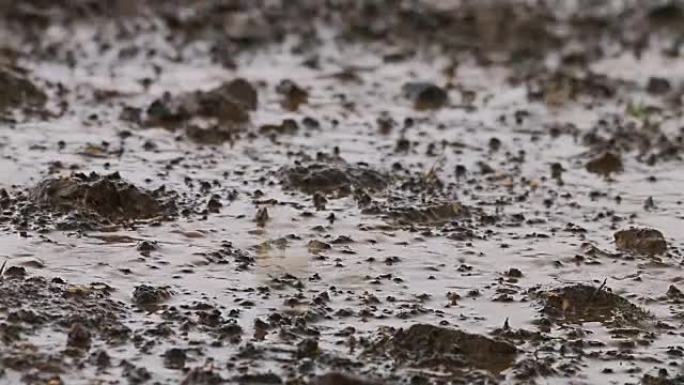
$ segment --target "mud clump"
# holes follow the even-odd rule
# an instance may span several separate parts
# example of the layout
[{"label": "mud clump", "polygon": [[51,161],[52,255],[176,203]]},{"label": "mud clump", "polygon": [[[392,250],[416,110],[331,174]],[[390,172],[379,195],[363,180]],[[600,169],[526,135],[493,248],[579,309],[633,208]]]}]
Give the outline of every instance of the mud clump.
[{"label": "mud clump", "polygon": [[276,92],[282,96],[281,105],[284,109],[294,112],[298,110],[300,106],[307,103],[309,98],[308,92],[289,79],[285,79],[279,83],[276,88]]},{"label": "mud clump", "polygon": [[606,152],[600,156],[589,161],[586,166],[587,171],[593,173],[602,175],[607,176],[613,173],[617,173],[623,171],[623,166],[622,161],[620,156],[614,153],[610,152]]},{"label": "mud clump", "polygon": [[135,288],[132,297],[134,303],[141,308],[156,308],[169,298],[171,297],[171,293],[169,289],[165,287],[155,287],[147,285],[140,285]]},{"label": "mud clump", "polygon": [[654,229],[640,228],[636,228],[634,229],[622,230],[615,233],[614,237],[617,248],[622,251],[648,256],[653,256],[659,254],[664,254],[667,250],[667,243],[663,235],[660,231]]},{"label": "mud clump", "polygon": [[172,348],[167,350],[164,354],[164,366],[168,369],[175,369],[179,370],[185,367],[187,357],[186,353],[183,349],[177,348]]},{"label": "mud clump", "polygon": [[635,153],[636,160],[651,165],[664,161],[681,160],[682,146],[681,135],[671,135],[664,131],[660,125],[649,123],[646,117],[657,112],[638,106],[633,106],[628,109],[629,114],[642,121],[631,121],[620,117],[610,120],[602,119],[588,132],[582,138],[583,143],[590,148],[592,153],[601,155],[592,161],[592,166],[596,171],[591,172],[605,173],[622,171],[622,165],[621,154]]},{"label": "mud clump", "polygon": [[557,289],[544,293],[544,306],[542,312],[552,318],[572,323],[599,322],[618,326],[624,324],[637,324],[649,316],[646,312],[622,297],[606,289],[581,284]]},{"label": "mud clump", "polygon": [[217,385],[222,384],[227,382],[224,378],[223,379],[217,371],[210,367],[196,367],[191,369],[183,380],[180,384],[183,385]]},{"label": "mud clump", "polygon": [[551,105],[562,105],[568,102],[580,99],[585,97],[595,99],[607,99],[615,96],[619,85],[616,81],[611,79],[604,75],[598,75],[590,72],[577,75],[560,71],[544,74],[534,79],[528,86],[528,99],[532,101],[540,100]]},{"label": "mud clump", "polygon": [[120,224],[125,222],[176,215],[176,209],[172,194],[167,193],[163,187],[152,192],[141,189],[127,182],[117,173],[106,175],[76,173],[70,176],[45,179],[29,191],[29,199],[32,203],[51,212],[61,214],[74,214],[90,222],[102,224]]},{"label": "mud clump", "polygon": [[292,119],[285,119],[279,124],[266,124],[259,127],[259,132],[266,135],[285,134],[296,134],[299,128],[299,127],[296,121]]},{"label": "mud clump", "polygon": [[0,115],[11,109],[19,108],[32,109],[37,109],[43,107],[47,99],[46,95],[33,83],[17,71],[11,69],[6,67],[0,66]]},{"label": "mud clump", "polygon": [[453,372],[473,368],[487,371],[492,374],[497,374],[511,366],[516,358],[517,350],[515,346],[506,341],[493,339],[482,335],[467,333],[457,329],[441,327],[425,324],[416,324],[407,329],[400,329],[389,337],[384,338],[374,345],[372,351],[376,353],[381,352],[391,357],[400,364],[420,368],[432,368],[443,367]]},{"label": "mud clump", "polygon": [[446,91],[442,88],[431,83],[423,82],[411,82],[405,84],[403,87],[403,92],[406,97],[413,102],[414,108],[417,110],[433,110],[438,109],[446,105],[449,99]]},{"label": "mud clump", "polygon": [[377,381],[339,372],[331,372],[312,378],[308,385],[382,385],[384,382]]},{"label": "mud clump", "polygon": [[458,218],[462,218],[468,216],[468,211],[466,207],[457,202],[446,202],[442,203],[438,203],[417,207],[413,206],[409,207],[395,207],[389,208],[385,216],[388,221],[401,226],[410,225],[426,225],[431,226],[444,224]]},{"label": "mud clump", "polygon": [[373,201],[361,210],[363,215],[375,215],[379,216],[389,225],[399,227],[434,227],[444,225],[456,220],[470,218],[470,212],[469,208],[456,201],[441,201],[437,198],[432,202],[418,202],[408,199],[389,199],[385,201]]},{"label": "mud clump", "polygon": [[662,95],[667,93],[672,90],[672,86],[668,80],[664,78],[656,77],[651,77],[648,81],[646,88],[648,93],[654,95]]},{"label": "mud clump", "polygon": [[364,164],[351,165],[342,162],[329,164],[317,162],[305,165],[297,165],[281,169],[280,174],[281,183],[287,189],[295,189],[311,195],[318,193],[338,197],[347,196],[355,190],[378,191],[385,189],[389,182],[389,178],[382,173],[374,170]]},{"label": "mud clump", "polygon": [[255,88],[244,79],[238,78],[208,91],[197,91],[173,97],[167,93],[161,98],[154,101],[147,108],[147,118],[145,122],[145,126],[160,126],[170,129],[174,129],[184,124],[194,122],[199,119],[198,123],[211,126],[217,126],[225,130],[232,130],[238,128],[249,121],[249,110],[256,110],[258,103],[258,94]]},{"label": "mud clump", "polygon": [[75,323],[72,327],[68,334],[67,342],[67,346],[76,348],[81,349],[85,349],[87,350],[90,346],[92,337],[90,331],[83,326],[79,323]]}]

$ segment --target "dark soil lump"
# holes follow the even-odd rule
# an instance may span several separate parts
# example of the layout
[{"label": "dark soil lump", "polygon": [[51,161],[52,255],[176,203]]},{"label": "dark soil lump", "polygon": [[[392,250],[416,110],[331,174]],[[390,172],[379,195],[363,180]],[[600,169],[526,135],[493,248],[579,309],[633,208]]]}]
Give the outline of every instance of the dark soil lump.
[{"label": "dark soil lump", "polygon": [[382,340],[375,346],[374,350],[383,351],[400,363],[411,366],[425,368],[442,366],[456,370],[470,367],[485,370],[495,374],[511,366],[517,354],[517,348],[504,340],[493,339],[482,335],[466,333],[461,330],[424,324],[416,324],[407,329],[400,329],[390,337]]},{"label": "dark soil lump", "polygon": [[387,187],[389,180],[387,176],[362,164],[350,165],[345,163],[335,164],[313,163],[306,165],[298,165],[281,169],[280,175],[283,186],[288,189],[296,189],[308,194],[320,193],[325,195],[344,196],[351,194],[354,190],[359,189],[369,191],[379,191]]},{"label": "dark soil lump", "polygon": [[29,197],[32,202],[53,212],[65,214],[76,213],[99,222],[111,222],[115,223],[132,220],[139,220],[175,214],[175,205],[163,188],[153,191],[141,189],[122,179],[118,173],[106,175],[77,173],[70,176],[49,178],[41,182],[30,191]]},{"label": "dark soil lump", "polygon": [[608,290],[598,287],[589,286],[581,285],[569,286],[549,291],[544,296],[544,304],[543,313],[555,319],[573,323],[594,322],[601,322],[620,325],[624,323],[633,324],[647,318],[647,313],[624,298]]},{"label": "dark soil lump", "polygon": [[651,256],[665,253],[667,250],[667,243],[663,235],[660,231],[654,229],[640,228],[636,228],[634,229],[622,230],[615,233],[614,237],[616,245],[619,250],[647,256]]}]

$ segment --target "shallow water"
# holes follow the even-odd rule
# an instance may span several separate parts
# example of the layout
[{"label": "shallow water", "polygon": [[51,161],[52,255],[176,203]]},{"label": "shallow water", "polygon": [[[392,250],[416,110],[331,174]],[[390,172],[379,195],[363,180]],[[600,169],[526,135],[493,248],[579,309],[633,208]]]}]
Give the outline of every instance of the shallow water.
[{"label": "shallow water", "polygon": [[[517,368],[507,368],[493,377],[502,384],[646,384],[645,373],[675,384],[684,374],[680,349],[684,344],[682,303],[665,298],[671,284],[684,289],[681,258],[683,214],[680,190],[684,184],[680,157],[648,164],[637,158],[637,151],[622,150],[623,171],[607,177],[589,173],[584,165],[595,156],[581,138],[601,120],[615,117],[640,125],[652,118],[668,136],[681,135],[681,108],[645,91],[650,76],[666,77],[677,89],[681,83],[680,58],[664,58],[657,38],[639,60],[630,50],[607,40],[606,55],[586,65],[619,86],[615,96],[563,98],[556,105],[528,99],[528,85],[508,81],[520,68],[506,61],[484,66],[470,56],[426,46],[398,62],[384,63],[383,56],[398,50],[379,41],[340,41],[338,26],[318,21],[319,42],[301,50],[296,36],[233,54],[236,68],[226,68],[210,60],[210,43],[203,40],[170,44],[175,35],[157,18],[142,19],[52,22],[35,46],[57,45],[57,57],[34,54],[20,37],[7,36],[5,45],[23,53],[17,62],[47,92],[49,118],[31,116],[0,124],[0,188],[22,192],[46,177],[53,161],[64,165],[53,173],[66,176],[73,170],[117,173],[137,187],[152,190],[162,185],[205,202],[207,194],[198,190],[199,181],[219,181],[209,192],[219,196],[223,207],[216,213],[185,215],[153,225],[147,222],[90,231],[26,231],[1,222],[0,252],[10,266],[26,266],[29,276],[60,277],[73,286],[101,282],[113,288],[110,299],[126,304],[121,320],[136,337],[116,345],[95,336],[87,352],[59,359],[60,370],[49,370],[37,365],[20,371],[7,366],[0,374],[0,383],[44,383],[54,374],[67,384],[136,382],[119,363],[122,359],[149,371],[148,383],[179,383],[191,368],[207,367],[227,381],[249,382],[240,375],[273,372],[285,381],[306,381],[331,369],[396,383],[420,374],[434,382],[459,380],[445,368],[421,369],[362,354],[366,339],[373,340],[382,326],[405,328],[416,323],[440,324],[487,336],[502,327],[537,331],[543,305],[533,293],[581,283],[611,290],[652,314],[633,337],[616,337],[611,327],[597,322],[551,322],[543,343],[519,342],[517,360],[552,358],[551,372],[523,378]],[[349,163],[363,162],[400,180],[408,175],[439,178],[445,185],[443,195],[404,193],[395,181],[389,188],[415,206],[446,197],[470,208],[474,217],[433,225],[398,226],[378,215],[364,213],[353,196],[327,199],[326,210],[316,211],[312,196],[282,187],[278,171],[306,155],[337,153]],[[144,109],[161,95],[209,90],[237,76],[247,79],[258,91],[259,103],[248,124],[231,142],[203,144],[188,139],[182,128],[143,127],[119,118],[124,105]],[[662,231],[669,246],[667,255],[588,255],[582,245],[589,243],[609,254],[617,253],[613,233],[632,226],[654,228]],[[435,111],[417,111],[401,93],[404,82],[427,81],[443,86],[448,83],[449,104]],[[219,342],[213,331],[198,324],[197,303],[209,304],[242,327],[241,342]],[[43,329],[25,335],[24,343],[60,358],[67,340],[65,328],[47,323]],[[153,310],[140,310],[133,304],[132,293],[138,285],[167,286],[173,295]],[[282,108],[276,85],[287,77],[309,92],[308,102],[294,112]],[[243,270],[229,255],[222,264],[210,256],[224,241],[254,257],[255,262]],[[296,133],[268,136],[258,131],[262,124],[278,124],[289,117],[300,124]],[[163,355],[171,347],[187,349],[186,370],[165,369]],[[309,335],[317,338],[320,352],[313,358],[297,357],[295,344]],[[263,337],[254,324],[276,313],[292,321],[272,328]],[[88,357],[102,348],[108,352],[113,365],[98,369]],[[145,332],[165,321],[174,333],[161,338]],[[647,118],[629,111],[629,105],[661,107]],[[387,132],[379,131],[377,118],[388,115],[397,123]],[[549,74],[559,52],[550,51],[541,65]],[[156,241],[158,248],[146,254],[136,250],[141,241]],[[260,207],[267,207],[269,220],[262,226],[253,219]],[[551,164],[559,162],[564,169],[561,183],[551,176]],[[551,126],[574,124],[573,132],[551,135]],[[144,26],[132,35],[117,35],[126,24]],[[331,297],[323,306],[311,302],[322,291]],[[118,49],[140,47],[140,51],[122,59]],[[354,75],[350,82],[333,76],[348,68]],[[319,128],[305,128],[303,117],[316,118]],[[318,56],[318,69],[301,64],[312,56]],[[329,249],[315,250],[310,241],[331,243]],[[491,165],[492,173],[479,173],[478,161]],[[409,140],[408,151],[396,151],[399,139]],[[338,236],[350,236],[351,244],[332,243]],[[505,273],[514,267],[523,274],[514,280]],[[469,170],[463,178],[454,174],[458,164]],[[60,56],[70,51],[75,58],[70,66]],[[451,77],[444,72],[456,60],[459,66]],[[169,308],[178,309],[185,317],[169,318]],[[237,354],[254,345],[256,357]],[[101,38],[115,48],[100,53]],[[540,69],[530,74],[531,82],[546,75]],[[390,199],[387,191],[372,196],[379,201]],[[352,337],[338,333],[349,326],[355,329]],[[656,207],[644,209],[646,199],[652,198]],[[516,123],[516,110],[529,113]],[[149,88],[140,84],[143,78],[152,78]],[[501,147],[492,149],[491,138],[497,138]],[[620,17],[608,8],[606,19]],[[58,96],[57,82],[68,91]],[[392,170],[397,161],[406,171]],[[38,380],[26,375],[45,372]],[[5,323],[9,309],[0,308]],[[156,49],[150,60],[143,52]]]}]

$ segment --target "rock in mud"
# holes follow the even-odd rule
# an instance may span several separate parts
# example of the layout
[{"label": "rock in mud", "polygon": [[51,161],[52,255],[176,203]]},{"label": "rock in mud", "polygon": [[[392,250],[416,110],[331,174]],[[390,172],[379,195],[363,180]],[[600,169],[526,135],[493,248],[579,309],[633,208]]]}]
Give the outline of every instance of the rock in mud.
[{"label": "rock in mud", "polygon": [[470,368],[474,368],[487,371],[493,374],[497,374],[511,366],[515,360],[518,352],[515,346],[503,340],[494,339],[481,335],[467,333],[457,329],[435,326],[427,324],[416,324],[407,329],[400,329],[388,338],[384,338],[374,345],[371,351],[385,353],[402,365],[420,368],[443,368],[452,372]]},{"label": "rock in mud", "polygon": [[126,181],[117,173],[106,175],[76,173],[70,176],[49,178],[41,182],[29,192],[29,198],[32,203],[51,212],[61,214],[75,214],[87,221],[103,224],[118,224],[132,221],[176,215],[176,208],[174,202],[169,194],[162,188],[152,191],[141,189]]},{"label": "rock in mud", "polygon": [[384,174],[374,170],[364,164],[353,165],[340,162],[341,163],[314,163],[283,168],[280,172],[281,184],[288,189],[295,189],[312,195],[317,193],[339,197],[350,195],[354,190],[377,191],[383,190],[389,184],[389,178]]},{"label": "rock in mud", "polygon": [[441,108],[448,103],[448,94],[444,89],[431,83],[423,82],[411,82],[404,84],[403,89],[404,95],[413,102],[414,108],[417,110],[433,110]]},{"label": "rock in mud", "polygon": [[43,107],[47,99],[46,95],[33,83],[18,71],[0,65],[0,114],[12,109],[18,108],[35,109]]},{"label": "rock in mud", "polygon": [[667,243],[662,233],[658,230],[645,228],[633,228],[635,229],[630,229],[618,231],[614,235],[615,242],[618,250],[648,256],[667,253]]},{"label": "rock in mud", "polygon": [[587,171],[593,173],[607,176],[613,173],[617,173],[623,171],[623,166],[621,158],[618,154],[610,152],[606,152],[600,156],[589,161],[586,166]]},{"label": "rock in mud", "polygon": [[552,290],[545,293],[543,297],[544,305],[542,312],[552,318],[572,323],[599,322],[618,326],[624,324],[637,324],[649,316],[646,312],[622,297],[602,287],[596,287],[579,284]]}]

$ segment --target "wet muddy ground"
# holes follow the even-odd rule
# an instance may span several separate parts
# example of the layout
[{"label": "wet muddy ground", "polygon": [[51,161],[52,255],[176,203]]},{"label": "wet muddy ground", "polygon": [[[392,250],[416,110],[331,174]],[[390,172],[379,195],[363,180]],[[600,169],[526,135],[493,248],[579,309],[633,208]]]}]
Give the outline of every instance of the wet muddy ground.
[{"label": "wet muddy ground", "polygon": [[683,158],[684,3],[668,1],[393,1],[155,1],[0,1],[0,383],[53,384],[514,384],[684,384]]}]

